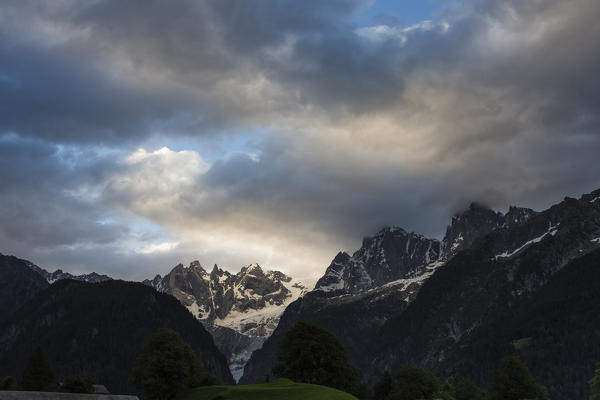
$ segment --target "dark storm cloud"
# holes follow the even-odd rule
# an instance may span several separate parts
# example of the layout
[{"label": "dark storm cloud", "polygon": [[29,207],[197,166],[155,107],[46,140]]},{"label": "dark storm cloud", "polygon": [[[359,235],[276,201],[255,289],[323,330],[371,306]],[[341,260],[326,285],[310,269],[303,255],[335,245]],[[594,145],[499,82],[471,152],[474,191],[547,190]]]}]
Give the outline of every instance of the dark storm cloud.
[{"label": "dark storm cloud", "polygon": [[[0,60],[1,64],[0,131],[72,141],[108,143],[139,138],[161,128],[184,134],[198,134],[233,126],[241,120],[253,120],[257,111],[235,92],[261,75],[266,50],[283,43],[289,35],[323,35],[332,30],[340,19],[356,10],[359,2],[347,1],[298,3],[289,1],[248,3],[225,1],[197,2],[166,2],[153,1],[131,2],[103,1],[90,3],[82,2],[41,3],[22,1],[3,4],[4,27],[1,31]],[[232,78],[239,81],[227,87],[221,85]],[[31,32],[23,26],[31,25]]]},{"label": "dark storm cloud", "polygon": [[[414,73],[459,74],[460,85],[478,84],[491,89],[513,87],[515,100],[538,105],[533,122],[543,127],[578,121],[590,130],[597,128],[598,82],[594,77],[600,58],[589,44],[598,42],[597,2],[584,0],[562,7],[558,1],[528,3],[475,1],[464,6],[465,11],[448,14],[449,30],[436,26],[404,32],[404,42],[395,36],[383,37],[375,43],[357,35],[349,19],[365,1],[341,1],[327,2],[262,1],[250,3],[235,1],[183,2],[129,2],[57,3],[42,8],[37,2],[18,2],[4,6],[29,22],[56,24],[55,38],[44,44],[45,29],[33,40],[23,40],[21,30],[3,29],[1,130],[73,140],[106,142],[141,137],[166,126],[180,134],[197,134],[234,126],[263,125],[284,115],[294,115],[307,107],[320,108],[331,118],[342,118],[338,112],[349,111],[353,113],[390,112],[404,104],[403,88]],[[496,48],[497,43],[483,43],[496,24],[507,31],[500,34],[514,34],[517,41],[508,49]],[[243,93],[259,79],[265,79],[277,92]],[[541,33],[528,31],[526,27],[556,23]],[[498,129],[504,134],[511,126],[500,125]]]},{"label": "dark storm cloud", "polygon": [[119,223],[107,220],[109,212],[93,202],[93,192],[111,170],[111,166],[106,160],[90,151],[75,151],[37,140],[24,139],[14,135],[1,135],[0,140],[0,191],[0,227],[0,240],[4,245],[22,243],[27,246],[42,247],[68,246],[93,243],[104,244],[120,240],[127,232],[127,228]]},{"label": "dark storm cloud", "polygon": [[[131,84],[117,76],[110,76],[110,72],[90,59],[86,49],[61,48],[40,48],[30,43],[18,43],[0,46],[0,131],[11,132],[63,142],[102,143],[127,142],[147,136],[154,128],[155,124],[173,122],[177,125],[177,119],[191,106],[181,100],[186,96],[176,95],[165,89],[158,98],[156,91]],[[185,120],[181,124],[185,130]]]},{"label": "dark storm cloud", "polygon": [[[292,262],[293,268],[322,269],[339,248],[352,249],[363,236],[384,225],[394,224],[439,237],[450,215],[475,199],[504,210],[510,203],[540,208],[563,198],[600,187],[598,156],[600,150],[600,51],[600,3],[594,0],[502,1],[472,0],[442,11],[434,21],[407,28],[394,23],[373,27],[354,27],[351,19],[368,3],[361,1],[214,1],[4,2],[0,9],[0,133],[14,132],[1,140],[2,208],[0,238],[16,249],[43,249],[47,258],[59,262],[92,258],[104,251],[112,261],[122,257],[116,240],[132,239],[119,212],[130,212],[164,227],[181,242],[173,254],[189,256],[195,251],[215,245],[212,257],[238,260],[273,254],[272,263]],[[169,148],[169,138],[207,136],[226,141],[232,130],[249,132],[258,129],[268,132],[254,154],[234,153],[209,165],[197,153],[150,149],[135,152],[152,134],[161,134]],[[132,255],[130,247],[124,266],[166,261],[170,254]],[[100,143],[111,153],[106,156],[97,151]]]}]

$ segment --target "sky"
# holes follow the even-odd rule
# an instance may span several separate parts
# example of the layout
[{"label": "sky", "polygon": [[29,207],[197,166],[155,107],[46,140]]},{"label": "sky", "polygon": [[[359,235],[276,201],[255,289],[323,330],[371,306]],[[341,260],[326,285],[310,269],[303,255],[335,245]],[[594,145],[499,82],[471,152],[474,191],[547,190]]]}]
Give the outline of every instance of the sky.
[{"label": "sky", "polygon": [[174,265],[198,260],[209,270],[215,263],[233,273],[253,262],[299,277],[313,278],[321,275],[338,251],[357,251],[363,238],[390,224],[440,239],[452,215],[476,201],[504,212],[510,204],[542,209],[563,199],[600,188],[600,3],[596,0],[469,0],[453,1],[283,0],[123,1],[118,0],[6,1],[0,2],[0,252],[27,259],[49,270],[58,268],[75,273],[94,271],[125,279],[139,280],[168,272]]}]

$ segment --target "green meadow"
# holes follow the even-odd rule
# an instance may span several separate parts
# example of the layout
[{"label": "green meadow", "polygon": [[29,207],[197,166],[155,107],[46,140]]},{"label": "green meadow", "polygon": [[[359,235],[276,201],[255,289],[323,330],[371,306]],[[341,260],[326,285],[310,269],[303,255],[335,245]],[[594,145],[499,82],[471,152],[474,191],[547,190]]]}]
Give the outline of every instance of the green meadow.
[{"label": "green meadow", "polygon": [[299,383],[295,383],[288,379],[278,379],[272,382],[256,384],[232,386],[208,386],[189,390],[178,397],[178,400],[289,400],[358,400],[354,396],[336,389],[318,385]]}]

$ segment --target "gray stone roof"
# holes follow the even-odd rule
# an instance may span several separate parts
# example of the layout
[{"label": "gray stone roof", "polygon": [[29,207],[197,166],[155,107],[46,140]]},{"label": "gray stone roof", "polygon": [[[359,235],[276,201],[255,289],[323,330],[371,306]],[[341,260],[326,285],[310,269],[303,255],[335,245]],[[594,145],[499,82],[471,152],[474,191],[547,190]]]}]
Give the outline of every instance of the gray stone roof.
[{"label": "gray stone roof", "polygon": [[97,394],[81,394],[69,393],[47,392],[16,391],[0,391],[0,400],[139,400],[137,396],[123,395]]}]

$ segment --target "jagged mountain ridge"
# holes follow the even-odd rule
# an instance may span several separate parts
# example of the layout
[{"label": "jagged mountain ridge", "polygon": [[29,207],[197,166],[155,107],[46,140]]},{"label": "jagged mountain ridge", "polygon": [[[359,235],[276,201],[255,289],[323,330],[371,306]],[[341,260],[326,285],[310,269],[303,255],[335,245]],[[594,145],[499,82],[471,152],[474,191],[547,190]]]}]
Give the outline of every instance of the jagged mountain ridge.
[{"label": "jagged mountain ridge", "polygon": [[421,275],[425,266],[438,260],[441,255],[440,251],[441,243],[435,239],[430,239],[414,233],[408,233],[401,228],[394,227],[381,229],[375,236],[364,238],[361,248],[351,256],[344,252],[338,253],[324,274],[317,282],[315,289],[323,291],[333,291],[340,290],[345,292],[354,293],[382,285],[386,283],[400,279],[414,278]]},{"label": "jagged mountain ridge", "polygon": [[531,209],[511,206],[507,214],[497,212],[477,203],[471,203],[468,209],[454,216],[442,241],[412,232],[408,232],[398,227],[386,227],[373,236],[364,238],[361,248],[351,256],[344,252],[338,253],[315,286],[315,290],[328,291],[341,291],[347,293],[356,293],[402,279],[418,278],[427,272],[427,266],[436,267],[462,250],[470,247],[475,240],[503,226],[511,226],[525,221],[536,213]]},{"label": "jagged mountain ridge", "polygon": [[174,267],[171,272],[163,277],[158,275],[151,281],[146,279],[143,283],[153,287],[159,291],[171,294],[177,298],[199,319],[212,324],[229,327],[249,336],[266,336],[275,328],[269,324],[260,326],[245,319],[244,316],[250,316],[267,309],[280,308],[307,290],[301,283],[278,271],[264,271],[257,263],[242,268],[240,272],[233,274],[215,265],[209,274],[198,261],[194,261],[187,267],[181,264]]},{"label": "jagged mountain ridge", "polygon": [[43,277],[49,284],[51,284],[59,280],[68,279],[91,283],[97,283],[102,282],[114,279],[109,276],[93,272],[86,274],[74,275],[70,273],[62,271],[62,269],[58,269],[53,272],[50,272],[26,260],[23,260],[29,268],[33,270]]},{"label": "jagged mountain ridge", "polygon": [[[472,213],[492,215],[480,207],[472,206],[460,218],[453,218],[445,248],[447,256],[439,261],[442,265],[412,287],[413,297],[401,296],[405,285],[385,296],[370,297],[365,294],[381,290],[377,288],[357,293],[329,292],[312,292],[290,305],[281,318],[280,326],[248,362],[242,383],[256,381],[274,365],[277,343],[294,323],[300,321],[314,322],[334,332],[346,347],[351,361],[360,367],[371,382],[381,373],[405,362],[412,362],[434,370],[444,376],[450,376],[460,369],[457,360],[474,359],[473,354],[492,354],[485,366],[496,366],[502,355],[516,351],[511,343],[490,340],[490,336],[476,332],[496,332],[491,327],[499,317],[507,321],[515,314],[534,315],[534,310],[526,311],[528,301],[561,276],[558,272],[577,264],[577,260],[600,248],[600,190],[582,196],[579,200],[569,198],[543,212],[511,207],[506,215],[493,214],[499,218],[472,218]],[[557,376],[573,376],[562,370],[552,375],[554,380],[544,381],[559,399],[582,397],[574,391],[569,392],[569,384],[562,378],[556,380]],[[562,315],[560,307],[556,307],[545,322],[549,327],[551,318],[575,318],[588,320],[586,327],[579,330],[593,336],[593,321],[583,315]],[[470,236],[458,228],[471,226],[464,219],[478,220],[495,228],[480,227],[469,232],[487,232],[478,237]],[[564,355],[558,342],[550,343],[546,360],[562,353],[566,365],[574,365],[573,354]],[[532,353],[538,356],[537,370],[541,377],[549,377],[540,366],[554,363],[543,363],[539,345]],[[469,363],[472,372],[482,372],[477,382],[484,383],[489,376],[489,370],[475,368],[476,363]],[[589,358],[581,365],[594,364],[590,360],[597,355],[591,347]],[[580,342],[574,354],[580,354],[586,342]],[[479,347],[471,347],[470,337],[483,338],[475,341]],[[548,334],[543,331],[539,340],[544,343]],[[580,308],[568,312],[590,312]],[[456,242],[454,256],[450,250]],[[394,281],[381,287],[394,286]],[[512,342],[520,337],[509,337]]]},{"label": "jagged mountain ridge", "polygon": [[[251,358],[240,382],[245,383],[259,381],[275,362],[278,341],[298,321],[313,322],[335,333],[348,350],[351,358],[359,356],[364,348],[366,340],[389,319],[403,311],[416,296],[425,281],[459,250],[468,248],[477,237],[505,224],[506,220],[514,221],[516,213],[521,215],[524,222],[531,213],[520,208],[512,207],[506,217],[502,214],[473,203],[467,210],[454,216],[444,239],[440,241],[396,227],[386,227],[373,236],[365,238],[360,249],[351,256],[343,252],[339,252],[313,290],[289,306],[282,316],[277,330]],[[361,315],[361,320],[357,322],[356,315]]]},{"label": "jagged mountain ridge", "polygon": [[[427,281],[416,298],[405,311],[387,322],[377,333],[379,342],[369,348],[373,362],[363,367],[372,375],[376,370],[392,368],[402,362],[412,362],[445,374],[456,372],[470,376],[481,384],[487,380],[500,357],[517,350],[549,389],[552,399],[584,398],[586,389],[580,385],[588,367],[592,368],[596,358],[600,356],[600,348],[592,346],[597,342],[600,326],[589,316],[600,312],[600,303],[591,301],[584,307],[571,308],[556,302],[544,311],[544,318],[538,314],[540,296],[549,299],[554,287],[563,287],[568,283],[560,281],[568,277],[569,292],[561,293],[562,299],[576,298],[583,293],[590,292],[588,279],[593,279],[596,294],[600,285],[599,276],[590,265],[598,269],[600,241],[600,189],[577,199],[569,198],[530,218],[526,223],[503,227],[476,241],[470,251],[460,253]],[[565,351],[561,333],[557,338],[551,327],[564,320],[570,320],[579,327],[582,337],[572,341],[572,351]],[[535,316],[538,325],[530,324],[528,328],[516,326],[513,319],[528,321]],[[513,344],[524,338],[531,342],[532,350],[515,348]],[[587,272],[578,280],[576,270],[581,263],[588,264]],[[576,382],[573,374],[575,365],[580,365]],[[565,370],[550,371],[557,365],[564,365]],[[536,329],[539,325],[547,327],[541,330]],[[506,326],[511,326],[513,330],[507,332]],[[484,364],[476,361],[486,358]]]},{"label": "jagged mountain ridge", "polygon": [[241,376],[245,363],[253,351],[258,348],[276,327],[286,306],[301,296],[308,290],[307,286],[278,271],[263,270],[257,263],[242,268],[238,273],[233,274],[215,265],[209,274],[198,261],[193,261],[188,267],[180,263],[162,278],[159,274],[152,280],[145,280],[143,283],[153,287],[159,291],[171,294],[187,307],[190,312],[203,323],[212,334],[218,347],[228,358],[231,370],[236,379]]},{"label": "jagged mountain ridge", "polygon": [[[465,212],[454,217],[441,246],[442,253],[435,266],[428,268],[429,272],[411,280],[411,285],[402,284],[395,290],[372,297],[366,295],[406,281],[402,279],[360,292],[345,291],[311,292],[292,304],[281,317],[280,326],[248,362],[241,384],[256,381],[274,365],[277,343],[294,323],[301,321],[314,322],[334,332],[346,347],[352,362],[361,367],[372,382],[382,370],[393,368],[403,362],[414,362],[451,376],[454,365],[441,367],[435,361],[444,358],[443,346],[429,356],[420,359],[393,355],[399,350],[396,342],[406,340],[397,332],[402,332],[401,326],[419,326],[419,316],[452,314],[450,310],[444,309],[440,294],[449,291],[463,279],[467,285],[475,290],[495,291],[494,286],[484,289],[486,283],[476,280],[477,274],[459,275],[447,271],[466,262],[462,255],[487,249],[485,255],[472,266],[486,273],[487,263],[511,265],[507,273],[515,283],[512,290],[524,296],[537,292],[562,268],[576,258],[592,252],[600,242],[600,230],[596,227],[600,222],[592,207],[600,204],[600,190],[584,196],[579,200],[567,199],[543,212],[535,212],[527,208],[510,207],[508,213],[502,214],[473,203]],[[526,255],[538,251],[539,246],[548,246],[552,239],[557,249],[545,262],[544,273],[540,276],[532,272],[523,260],[530,260]],[[426,290],[431,303],[428,308],[420,307],[410,320],[402,318],[409,312],[435,277],[437,290]],[[459,328],[447,320],[439,337],[441,341],[469,332],[469,326]],[[413,331],[404,335],[417,340],[428,337],[430,330],[442,329],[429,326],[427,331]],[[476,296],[469,300],[460,300],[486,311],[488,305]],[[401,348],[417,351],[432,344],[411,342]],[[375,354],[389,362],[372,363]],[[457,310],[464,310],[458,301],[453,303]],[[476,314],[485,321],[489,314]],[[507,298],[506,308],[514,306]],[[380,339],[382,333],[386,339],[385,346]],[[345,268],[351,268],[353,264],[347,263]],[[392,326],[392,321],[403,321]]]}]

